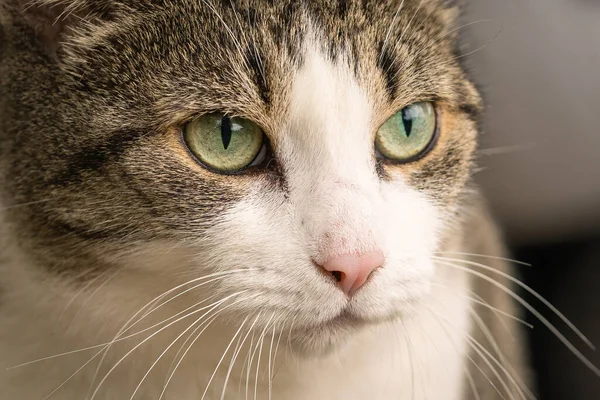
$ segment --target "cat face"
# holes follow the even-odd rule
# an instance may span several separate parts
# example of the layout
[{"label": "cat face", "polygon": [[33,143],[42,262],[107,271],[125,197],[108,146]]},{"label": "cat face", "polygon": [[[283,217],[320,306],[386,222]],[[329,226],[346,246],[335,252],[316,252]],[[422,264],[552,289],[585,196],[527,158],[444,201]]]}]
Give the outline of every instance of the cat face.
[{"label": "cat face", "polygon": [[[229,299],[229,317],[255,320],[258,329],[274,321],[291,332],[301,350],[323,350],[339,342],[354,328],[402,316],[426,293],[435,273],[432,257],[458,219],[456,212],[470,171],[480,99],[458,64],[452,20],[453,11],[436,1],[334,2],[258,1],[185,1],[175,2],[71,2],[66,11],[87,16],[86,23],[66,19],[63,29],[33,31],[26,25],[13,24],[9,48],[4,51],[2,87],[8,95],[1,108],[3,202],[37,204],[6,213],[22,243],[44,273],[66,275],[115,268],[150,279],[164,291],[180,283],[215,274],[219,278],[193,295]],[[241,169],[228,154],[218,159],[206,143],[215,128],[217,143],[251,152]],[[394,135],[404,133],[403,141],[418,129],[430,129],[429,136],[408,146]],[[45,21],[51,11],[42,5],[25,13],[30,20]],[[214,115],[213,131],[196,122]],[[430,112],[413,117],[406,116],[421,108]],[[242,142],[242,133],[261,137]]]}]

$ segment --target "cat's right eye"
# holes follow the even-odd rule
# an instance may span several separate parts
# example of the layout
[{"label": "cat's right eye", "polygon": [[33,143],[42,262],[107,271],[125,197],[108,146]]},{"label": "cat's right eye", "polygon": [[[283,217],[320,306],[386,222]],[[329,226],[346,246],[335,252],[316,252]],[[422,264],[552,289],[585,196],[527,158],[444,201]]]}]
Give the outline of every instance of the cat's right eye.
[{"label": "cat's right eye", "polygon": [[410,105],[398,112],[386,121],[380,128],[376,135],[375,146],[379,154],[383,157],[394,162],[404,163],[412,161],[424,155],[430,150],[436,139],[436,113],[434,104],[430,102],[421,102]]},{"label": "cat's right eye", "polygon": [[232,117],[222,114],[213,113],[202,116],[188,123],[184,130],[184,140],[189,150],[203,166],[216,172],[228,174],[235,173],[251,166],[260,164],[264,159],[266,155],[265,135],[261,128],[256,124],[249,120],[237,117]]}]

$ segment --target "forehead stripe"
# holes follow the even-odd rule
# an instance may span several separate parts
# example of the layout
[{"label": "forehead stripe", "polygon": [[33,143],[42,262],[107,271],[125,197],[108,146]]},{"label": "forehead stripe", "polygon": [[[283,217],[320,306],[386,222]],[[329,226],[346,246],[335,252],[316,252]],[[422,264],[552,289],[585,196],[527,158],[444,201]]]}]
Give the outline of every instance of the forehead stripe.
[{"label": "forehead stripe", "polygon": [[396,93],[397,88],[398,90],[400,70],[396,60],[396,56],[389,50],[389,45],[384,47],[381,41],[379,55],[377,63],[378,68],[380,69],[385,79],[386,85],[386,90],[390,100],[394,100]]},{"label": "forehead stripe", "polygon": [[257,87],[260,97],[267,107],[271,105],[272,101],[272,94],[267,79],[267,65],[265,61],[265,56],[261,57],[257,48],[248,48],[246,54],[246,59],[252,71],[253,79]]}]

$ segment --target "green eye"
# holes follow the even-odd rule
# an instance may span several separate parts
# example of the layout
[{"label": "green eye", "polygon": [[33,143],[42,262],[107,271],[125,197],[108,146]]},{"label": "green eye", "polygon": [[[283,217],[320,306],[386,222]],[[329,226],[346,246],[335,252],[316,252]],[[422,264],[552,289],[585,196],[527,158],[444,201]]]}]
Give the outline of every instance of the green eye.
[{"label": "green eye", "polygon": [[413,104],[398,112],[384,123],[380,128],[377,134],[375,144],[377,149],[383,157],[394,161],[405,162],[411,161],[422,155],[429,150],[435,138],[436,130],[436,114],[434,106],[431,102],[422,102]]},{"label": "green eye", "polygon": [[208,168],[223,173],[234,173],[252,165],[256,165],[263,161],[266,154],[266,149],[264,145],[264,133],[258,125],[246,119],[235,117],[231,118],[222,114],[207,114],[187,124],[184,133],[184,139],[189,149],[198,160]]}]

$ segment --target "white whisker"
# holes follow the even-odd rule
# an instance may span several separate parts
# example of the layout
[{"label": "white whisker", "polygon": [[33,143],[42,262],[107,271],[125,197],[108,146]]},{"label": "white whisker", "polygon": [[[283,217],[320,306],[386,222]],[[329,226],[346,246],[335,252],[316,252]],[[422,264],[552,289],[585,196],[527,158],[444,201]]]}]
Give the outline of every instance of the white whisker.
[{"label": "white whisker", "polygon": [[484,335],[491,345],[493,350],[495,351],[498,356],[500,362],[505,365],[507,369],[511,374],[517,382],[517,385],[524,390],[527,397],[533,400],[535,400],[535,396],[522,379],[518,375],[512,365],[505,356],[490,330],[481,317],[475,313],[477,312],[472,311],[471,312],[472,317]]},{"label": "white whisker", "polygon": [[268,363],[268,396],[269,400],[273,399],[272,398],[272,353],[275,335],[276,324],[273,324],[273,329],[271,337],[271,340],[269,348]]},{"label": "white whisker", "polygon": [[[468,333],[461,329],[458,330],[467,340],[471,344],[471,348],[477,353],[499,381],[506,393],[511,396],[511,400],[515,398],[511,395],[511,391],[505,379],[501,376],[496,367],[492,363],[492,361],[500,368],[509,379],[514,380],[499,361],[483,346]],[[457,328],[449,320],[449,319],[439,313],[429,306],[425,304],[424,305],[427,309],[439,319],[444,321],[452,328]],[[499,395],[506,400],[505,396],[498,390]],[[440,305],[443,306],[440,302],[436,302]]]},{"label": "white whisker", "polygon": [[[179,351],[174,358],[172,363],[169,369],[170,372],[168,377],[166,380],[158,400],[162,400],[171,381],[179,367],[189,352],[196,342],[201,336],[211,325],[217,318],[223,309],[218,311],[213,315],[203,322],[191,332],[190,336],[182,346],[180,350],[186,349],[185,350],[179,359],[177,359],[181,351]],[[194,338],[186,348],[185,347],[186,343],[188,343],[190,338]],[[196,332],[201,329],[201,331],[196,334]],[[175,360],[177,362],[175,365]]]},{"label": "white whisker", "polygon": [[[208,314],[204,314],[197,319],[187,328],[172,341],[159,356],[151,366],[141,380],[135,390],[130,399],[130,400],[134,400],[133,399],[144,381],[156,365],[162,358],[171,348],[176,342],[190,330]],[[235,302],[229,306],[232,306]],[[223,311],[223,309],[217,312]]]},{"label": "white whisker", "polygon": [[504,27],[500,22],[499,27],[499,28],[496,34],[487,42],[483,45],[476,49],[470,52],[460,55],[454,59],[458,60],[462,58],[470,56],[484,49],[488,46],[498,38],[502,32]]},{"label": "white whisker", "polygon": [[58,321],[61,321],[64,315],[69,308],[75,301],[81,295],[99,280],[104,277],[107,273],[111,271],[112,267],[111,269],[108,269],[92,279],[85,285],[80,288],[71,299],[64,308],[60,315],[59,316]]},{"label": "white whisker", "polygon": [[[460,293],[459,291],[455,289],[437,282],[428,282],[432,285],[446,290],[450,292],[454,295],[468,300],[476,304],[478,304],[490,310],[495,314],[499,316],[501,315],[519,323],[531,329],[535,328],[533,325],[520,318],[509,313],[501,310],[496,307],[491,306],[488,302],[486,302],[479,296],[471,292],[471,296]],[[503,322],[501,318],[500,321]]]},{"label": "white whisker", "polygon": [[[245,364],[241,374],[243,374],[245,368],[246,372],[246,380],[245,399],[248,400],[249,384],[249,379],[250,371],[253,359],[251,358],[251,354],[253,358],[253,354],[252,351],[254,347],[255,331],[252,331],[252,334],[250,342],[245,361]],[[242,380],[240,378],[240,389]]]},{"label": "white whisker", "polygon": [[[223,390],[221,396],[221,400],[225,400],[225,395],[228,382],[236,360],[242,348],[248,337],[253,330],[261,314],[260,311],[252,324],[249,328],[246,334],[241,341],[239,345],[234,352],[226,376],[223,387]],[[241,384],[241,379],[240,382]]]},{"label": "white whisker", "polygon": [[456,259],[441,257],[435,257],[436,259],[448,262],[452,266],[456,266],[451,262],[460,262],[468,265],[477,267],[501,276],[506,279],[507,279],[521,287],[540,301],[562,320],[579,338],[593,350],[597,349],[586,336],[563,314],[547,300],[529,286],[519,280],[508,274],[483,264],[467,260]]},{"label": "white whisker", "polygon": [[[491,379],[485,372],[477,363],[467,352],[465,356],[472,364],[484,377],[501,397],[503,396],[499,389]],[[437,315],[432,313],[436,321],[444,331],[448,337],[451,337],[446,326],[442,322]],[[475,386],[476,397],[480,397],[477,391]],[[454,344],[456,348],[455,342],[453,341]],[[428,310],[431,312],[431,309]]]},{"label": "white whisker", "polygon": [[[202,311],[200,310],[189,313],[188,315],[181,317],[173,322],[155,332],[141,342],[128,352],[120,359],[114,365],[105,375],[95,389],[91,396],[90,400],[94,400],[100,389],[103,384],[117,367],[132,353],[148,341],[164,330],[183,319]],[[206,313],[203,315],[205,315],[212,310],[231,298],[247,292],[247,289],[230,295],[225,298],[221,300]]]},{"label": "white whisker", "polygon": [[[36,359],[7,368],[9,370],[20,368],[36,363],[74,354],[99,348],[131,338],[156,327],[190,309],[207,300],[206,299],[173,316],[150,327],[122,338],[119,338],[121,334],[135,326],[139,321],[132,325],[128,328],[124,329],[125,327],[147,308],[151,307],[152,303],[159,301],[168,294],[192,282],[192,281],[179,286],[166,292],[149,302],[144,306],[126,322],[122,329],[112,341],[96,345],[78,349],[57,354]],[[192,280],[196,281],[200,279],[205,279],[205,277],[200,278]],[[246,271],[244,270],[238,270],[237,272]],[[207,299],[216,297],[212,296]],[[144,317],[148,315],[147,313]]]},{"label": "white whisker", "polygon": [[234,45],[236,48],[240,57],[247,66],[249,63],[246,56],[245,57],[244,52],[240,43],[229,26],[224,20],[212,3],[208,0],[200,0],[205,4],[209,7],[209,8],[215,15],[220,23],[221,23],[232,40]]},{"label": "white whisker", "polygon": [[265,336],[267,331],[269,328],[271,322],[275,316],[275,313],[273,313],[270,318],[267,322],[258,340],[257,346],[258,348],[258,355],[256,367],[255,383],[254,390],[254,400],[257,400],[258,382],[260,370],[260,364]]},{"label": "white whisker", "polygon": [[72,322],[76,320],[79,315],[82,311],[95,295],[122,271],[123,270],[119,269],[112,274],[101,284],[94,290],[90,293],[90,294],[86,299],[79,307],[75,314],[72,318]]},{"label": "white whisker", "polygon": [[[593,372],[600,377],[600,370],[586,357],[546,318],[532,306],[521,297],[503,285],[491,278],[483,274],[465,267],[459,266],[451,263],[438,260],[441,263],[454,268],[459,269],[478,277],[488,282],[508,294],[534,315],[539,320],[582,362]],[[516,283],[532,294],[550,308],[558,316],[565,321],[570,328],[582,338],[590,347],[595,348],[589,341],[571,322],[546,300],[536,292],[528,286],[507,274],[505,274],[492,268],[485,266],[479,265],[480,267],[499,274]],[[468,264],[478,264],[466,261],[462,261]],[[451,260],[454,261],[461,261],[459,260]]]},{"label": "white whisker", "polygon": [[235,340],[242,330],[246,323],[249,317],[247,316],[242,323],[234,335],[224,351],[215,368],[208,382],[201,398],[201,400],[204,400],[211,384],[217,372],[229,350],[233,344]]},{"label": "white whisker", "polygon": [[393,30],[393,29],[396,25],[397,20],[403,8],[405,1],[406,0],[402,0],[402,1],[395,14],[389,27],[387,32],[380,52],[379,59],[379,64],[382,60],[383,54],[384,54],[389,42],[391,34]]},{"label": "white whisker", "polygon": [[[454,255],[460,255],[465,256],[485,258],[495,260],[505,261],[525,266],[530,267],[532,266],[532,264],[525,262],[513,259],[503,257],[488,255],[473,253],[464,252],[450,251],[443,251],[435,253],[441,255],[447,254]],[[460,259],[452,259],[455,260],[462,260]]]},{"label": "white whisker", "polygon": [[[104,353],[97,367],[90,386],[90,393],[94,386],[101,367],[113,344],[121,340],[121,336],[127,332],[151,314],[170,302],[183,295],[202,286],[225,278],[232,274],[245,272],[247,270],[233,270],[220,273],[214,273],[190,280],[171,289],[156,297],[145,305],[128,320],[119,331],[110,344],[105,348]],[[210,297],[189,307],[186,309],[152,326],[141,331],[143,332],[153,328],[175,318],[193,308],[215,297],[210,295]],[[170,298],[156,307],[154,305],[159,302],[165,297],[177,290],[190,284],[205,279],[215,277],[217,278],[210,279],[201,283],[197,284]],[[147,308],[150,310],[147,312],[131,325],[129,325],[135,318],[138,315]]]}]

